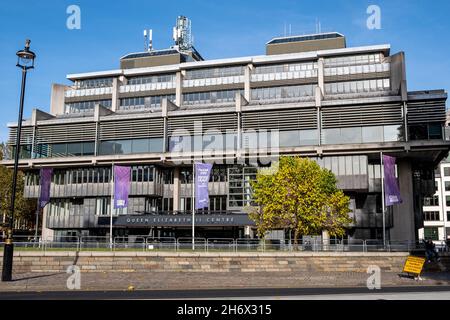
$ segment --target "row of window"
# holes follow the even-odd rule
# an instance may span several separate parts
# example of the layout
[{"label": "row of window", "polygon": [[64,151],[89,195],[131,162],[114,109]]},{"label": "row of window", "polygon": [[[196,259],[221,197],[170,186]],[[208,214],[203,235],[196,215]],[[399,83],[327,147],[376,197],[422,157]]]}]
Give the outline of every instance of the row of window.
[{"label": "row of window", "polygon": [[[394,125],[374,126],[339,128],[323,128],[321,140],[323,144],[373,143],[378,142],[392,142],[405,140],[402,126]],[[264,149],[280,147],[292,147],[312,145],[319,145],[318,129],[302,130],[289,130],[279,131],[275,130],[242,132],[243,149]],[[237,136],[236,132],[211,134],[205,134],[196,136],[184,135],[175,134],[168,137],[168,152],[179,152],[202,151],[218,152],[226,150],[237,150]],[[24,159],[39,158],[73,157],[78,156],[93,156],[95,152],[95,142],[75,142],[72,143],[36,144],[32,155],[31,145],[21,145],[20,158]],[[137,139],[108,140],[99,142],[98,155],[130,154],[147,153],[157,153],[162,152],[164,143],[163,138],[141,138]],[[436,122],[423,125],[408,126],[410,140],[442,139],[441,125]],[[444,168],[444,176],[450,176],[450,168]],[[12,158],[15,155],[15,146],[10,146]],[[450,186],[445,191],[450,191]],[[446,182],[446,187],[450,182]]]},{"label": "row of window", "polygon": [[102,106],[107,108],[111,108],[112,104],[112,100],[96,100],[94,101],[86,101],[67,103],[65,105],[65,113],[75,113],[88,112],[93,111],[96,104],[98,104]]},{"label": "row of window", "polygon": [[[210,182],[226,182],[227,180],[227,167],[223,166],[213,166],[210,177]],[[185,168],[181,168],[180,171],[180,183],[184,184],[188,184],[192,183],[193,179],[192,167],[187,167]]]},{"label": "row of window", "polygon": [[441,123],[426,123],[422,124],[408,125],[409,140],[421,140],[438,139],[442,139],[443,134],[442,129],[443,128]]},{"label": "row of window", "polygon": [[129,78],[127,84],[132,85],[140,84],[155,83],[170,82],[174,82],[175,80],[175,75],[173,74],[168,74],[164,75],[155,75],[151,76],[133,77]]},{"label": "row of window", "polygon": [[95,151],[95,142],[77,142],[75,143],[66,143],[44,144],[37,144],[35,148],[35,153],[34,157],[37,158],[62,157],[89,156],[94,155]]},{"label": "row of window", "polygon": [[[432,197],[428,196],[423,198],[423,206],[439,206],[439,196],[437,195],[433,195]],[[445,196],[445,202],[447,207],[450,207],[450,196]],[[450,219],[449,220],[450,222]]]},{"label": "row of window", "polygon": [[434,196],[429,196],[423,197],[423,206],[439,206],[439,196],[437,195],[432,195]]},{"label": "row of window", "polygon": [[283,99],[295,98],[306,97],[312,97],[314,94],[314,89],[315,85],[299,85],[295,86],[270,87],[252,89],[251,92],[252,100],[260,100]]},{"label": "row of window", "polygon": [[325,83],[325,94],[340,94],[355,93],[365,92],[390,91],[390,79],[377,79],[375,80],[369,80],[349,81],[345,82]]},{"label": "row of window", "polygon": [[123,110],[137,109],[152,108],[160,108],[162,103],[162,99],[166,98],[170,101],[175,102],[175,95],[162,95],[160,96],[135,97],[128,98],[124,98],[120,99],[120,109]]},{"label": "row of window", "polygon": [[[368,92],[385,91],[390,90],[390,79],[377,79],[375,80],[365,80],[329,83],[325,83],[325,94],[338,94]],[[252,100],[263,100],[306,97],[314,97],[314,85],[299,85],[297,86],[285,86],[258,88],[252,89]],[[187,93],[183,93],[183,104],[188,105],[222,103],[234,102],[236,93],[243,94],[243,90],[224,90],[222,91],[214,91]],[[171,101],[175,101],[175,95],[162,95],[160,96],[153,96],[125,98],[120,99],[120,109],[124,110],[148,108],[157,108],[161,107],[161,102],[163,98],[167,98]],[[73,113],[92,112],[97,103],[104,107],[111,108],[112,100],[97,100],[93,101],[86,101],[65,103],[65,113]]]},{"label": "row of window", "polygon": [[114,78],[111,77],[107,78],[90,79],[80,80],[76,80],[74,84],[76,89],[88,89],[92,88],[111,87],[112,85],[113,79]]},{"label": "row of window", "polygon": [[391,125],[389,126],[380,126],[358,127],[340,128],[322,129],[322,144],[336,144],[359,143],[385,142],[402,141],[403,139],[402,126]]},{"label": "row of window", "polygon": [[[109,183],[111,176],[111,167],[96,167],[94,168],[84,168],[64,170],[58,169],[54,169],[52,176],[52,183],[59,185],[73,184],[92,183]],[[151,165],[143,165],[139,166],[131,166],[131,178],[133,182],[150,182],[154,181],[155,171],[155,167]],[[27,172],[25,176],[25,185],[30,186],[39,185],[40,181],[39,172]],[[159,177],[157,180],[160,181]]]},{"label": "row of window", "polygon": [[390,63],[381,63],[379,64],[348,66],[341,67],[325,68],[324,71],[324,75],[327,76],[348,75],[352,74],[375,73],[384,72],[388,72],[390,69]]},{"label": "row of window", "polygon": [[144,153],[163,152],[163,138],[145,138],[143,139],[133,139],[115,140],[101,141],[99,144],[99,155],[104,155],[127,154]]},{"label": "row of window", "polygon": [[[74,198],[72,199],[52,199],[49,204],[49,214],[52,218],[56,218],[63,217],[69,215],[85,215],[84,199],[80,198]],[[111,215],[111,197],[100,197],[95,199],[95,214],[100,216],[105,215]],[[118,209],[113,209],[112,215],[127,214],[127,208],[120,208]]]},{"label": "row of window", "polygon": [[237,93],[243,94],[243,90],[225,90],[221,91],[213,91],[203,92],[187,93],[183,94],[183,104],[186,105],[207,104],[218,103],[223,103],[234,102]]},{"label": "row of window", "polygon": [[269,74],[274,73],[293,72],[298,71],[317,70],[318,67],[317,62],[309,62],[305,63],[298,63],[282,64],[278,64],[263,66],[257,66],[253,69],[252,73],[255,74]]},{"label": "row of window", "polygon": [[423,217],[424,221],[439,221],[440,219],[439,211],[426,211],[424,212],[423,213]]},{"label": "row of window", "polygon": [[[94,168],[62,169],[54,169],[52,176],[52,183],[59,185],[73,184],[92,183],[109,183],[111,178],[111,167],[92,167]],[[159,183],[162,181],[165,183],[173,183],[173,170],[161,168],[156,171],[155,167],[151,165],[131,166],[131,182],[151,182],[155,181]],[[210,182],[227,182],[227,167],[218,165],[213,167],[210,177]],[[39,171],[28,171],[25,175],[25,185],[30,186],[36,186],[40,184]],[[184,184],[188,184],[192,183],[192,167],[184,167],[180,169],[180,183]]]},{"label": "row of window", "polygon": [[244,66],[234,66],[232,67],[211,68],[205,69],[201,69],[187,70],[184,79],[187,80],[214,78],[234,76],[244,75]]},{"label": "row of window", "polygon": [[381,63],[384,57],[382,53],[378,53],[374,54],[356,55],[340,57],[326,58],[324,61],[324,66],[329,67],[338,66],[351,65],[368,64],[372,64]]}]

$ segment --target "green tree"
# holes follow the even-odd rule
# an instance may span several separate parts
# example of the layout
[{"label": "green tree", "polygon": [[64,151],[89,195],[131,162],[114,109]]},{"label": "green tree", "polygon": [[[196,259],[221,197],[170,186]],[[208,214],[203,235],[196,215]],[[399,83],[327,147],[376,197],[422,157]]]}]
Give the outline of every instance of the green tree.
[{"label": "green tree", "polygon": [[332,236],[343,236],[346,228],[352,221],[348,214],[350,211],[349,206],[350,198],[336,187],[337,182],[336,178],[332,172],[322,168],[314,161],[306,158],[294,157],[282,157],[275,165],[272,172],[266,170],[258,172],[256,179],[252,184],[253,200],[257,206],[250,207],[249,217],[256,222],[259,237],[263,237],[268,230],[286,228],[294,231],[294,247],[298,247],[298,240],[301,235],[316,235],[326,230]]},{"label": "green tree", "polygon": [[[25,222],[28,227],[34,225],[36,206],[36,201],[24,198],[24,174],[19,171],[18,173],[17,182],[15,204],[15,219],[20,219]],[[0,211],[1,209],[0,223],[4,213],[8,218],[10,214],[10,210],[12,186],[13,170],[2,165],[0,165]],[[3,160],[5,145],[4,143],[0,143],[0,160]]]}]

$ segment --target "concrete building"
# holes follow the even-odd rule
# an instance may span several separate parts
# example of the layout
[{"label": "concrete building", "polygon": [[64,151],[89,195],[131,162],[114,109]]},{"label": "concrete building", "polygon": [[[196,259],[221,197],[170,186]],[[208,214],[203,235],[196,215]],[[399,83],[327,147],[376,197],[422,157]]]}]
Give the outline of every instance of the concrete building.
[{"label": "concrete building", "polygon": [[[446,157],[435,170],[435,187],[436,191],[434,195],[430,196],[424,197],[423,201],[424,221],[424,228],[419,229],[419,239],[425,239],[430,238],[437,242],[444,241],[450,236],[450,158]],[[446,126],[448,126],[450,122],[450,112],[447,112],[447,117]]]},{"label": "concrete building", "polygon": [[419,239],[425,239],[430,238],[436,241],[445,241],[449,235],[450,237],[450,163],[448,158],[437,167],[435,175],[436,191],[435,195],[424,197],[423,202],[423,208],[424,228],[419,229]]},{"label": "concrete building", "polygon": [[[192,165],[194,160],[215,162],[211,179],[209,209],[198,213],[197,236],[231,238],[252,236],[253,225],[245,213],[245,206],[251,204],[249,181],[254,178],[258,167],[267,166],[280,155],[298,155],[312,158],[336,174],[340,186],[351,198],[351,208],[355,223],[349,231],[349,237],[364,239],[382,239],[382,229],[380,152],[397,157],[397,170],[403,203],[386,211],[387,237],[394,240],[414,240],[423,224],[422,197],[434,194],[434,169],[448,153],[450,143],[444,127],[447,94],[444,90],[408,91],[404,52],[391,53],[387,44],[347,48],[343,34],[333,32],[312,35],[275,38],[267,42],[267,55],[213,60],[205,60],[194,47],[178,42],[167,50],[149,50],[122,56],[119,69],[67,75],[70,85],[53,84],[49,111],[34,110],[30,118],[24,121],[21,142],[20,167],[26,174],[25,197],[36,198],[39,194],[39,167],[54,167],[50,204],[44,208],[44,237],[79,235],[108,235],[111,211],[114,217],[114,235],[190,236]],[[111,171],[112,164],[132,165],[132,181],[129,207],[125,210],[111,210]],[[17,123],[10,123],[10,145],[15,145]],[[3,165],[12,166],[12,160],[4,160]]]}]

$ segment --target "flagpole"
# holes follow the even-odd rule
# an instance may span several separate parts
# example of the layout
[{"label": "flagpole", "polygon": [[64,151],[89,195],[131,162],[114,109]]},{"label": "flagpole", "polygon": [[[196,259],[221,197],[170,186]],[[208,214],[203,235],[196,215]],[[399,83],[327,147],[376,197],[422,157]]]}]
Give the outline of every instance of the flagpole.
[{"label": "flagpole", "polygon": [[113,229],[113,217],[114,199],[114,163],[112,163],[111,180],[111,200],[110,219],[110,247],[112,250],[113,246],[113,233],[112,235]]},{"label": "flagpole", "polygon": [[381,168],[381,186],[382,192],[381,190],[382,196],[382,209],[383,229],[383,245],[385,249],[386,247],[386,239],[385,220],[385,203],[384,184],[384,169],[383,152],[380,152]]},{"label": "flagpole", "polygon": [[38,197],[37,202],[36,216],[35,229],[35,234],[34,241],[37,242],[38,234],[39,217],[40,209],[40,202]]},{"label": "flagpole", "polygon": [[192,181],[192,198],[191,202],[192,208],[192,250],[195,250],[195,161],[193,161],[193,165],[192,169],[193,174]]}]

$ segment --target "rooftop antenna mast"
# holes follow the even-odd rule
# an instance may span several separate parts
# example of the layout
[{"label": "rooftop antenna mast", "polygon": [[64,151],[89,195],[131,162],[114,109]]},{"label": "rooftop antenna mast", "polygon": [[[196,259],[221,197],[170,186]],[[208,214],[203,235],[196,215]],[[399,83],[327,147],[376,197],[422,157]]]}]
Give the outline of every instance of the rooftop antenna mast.
[{"label": "rooftop antenna mast", "polygon": [[153,50],[152,41],[152,29],[144,29],[143,33],[144,37],[144,51],[151,51]]},{"label": "rooftop antenna mast", "polygon": [[143,30],[144,42],[144,51],[147,51],[148,49],[148,38],[147,29],[145,29]]},{"label": "rooftop antenna mast", "polygon": [[316,31],[317,35],[319,33],[321,33],[321,24],[319,19],[317,17],[316,19]]},{"label": "rooftop antenna mast", "polygon": [[193,45],[193,38],[191,30],[191,21],[187,17],[183,16],[178,16],[177,18],[175,27],[173,29],[173,40],[175,41],[175,45],[182,51],[188,51],[192,49]]}]

